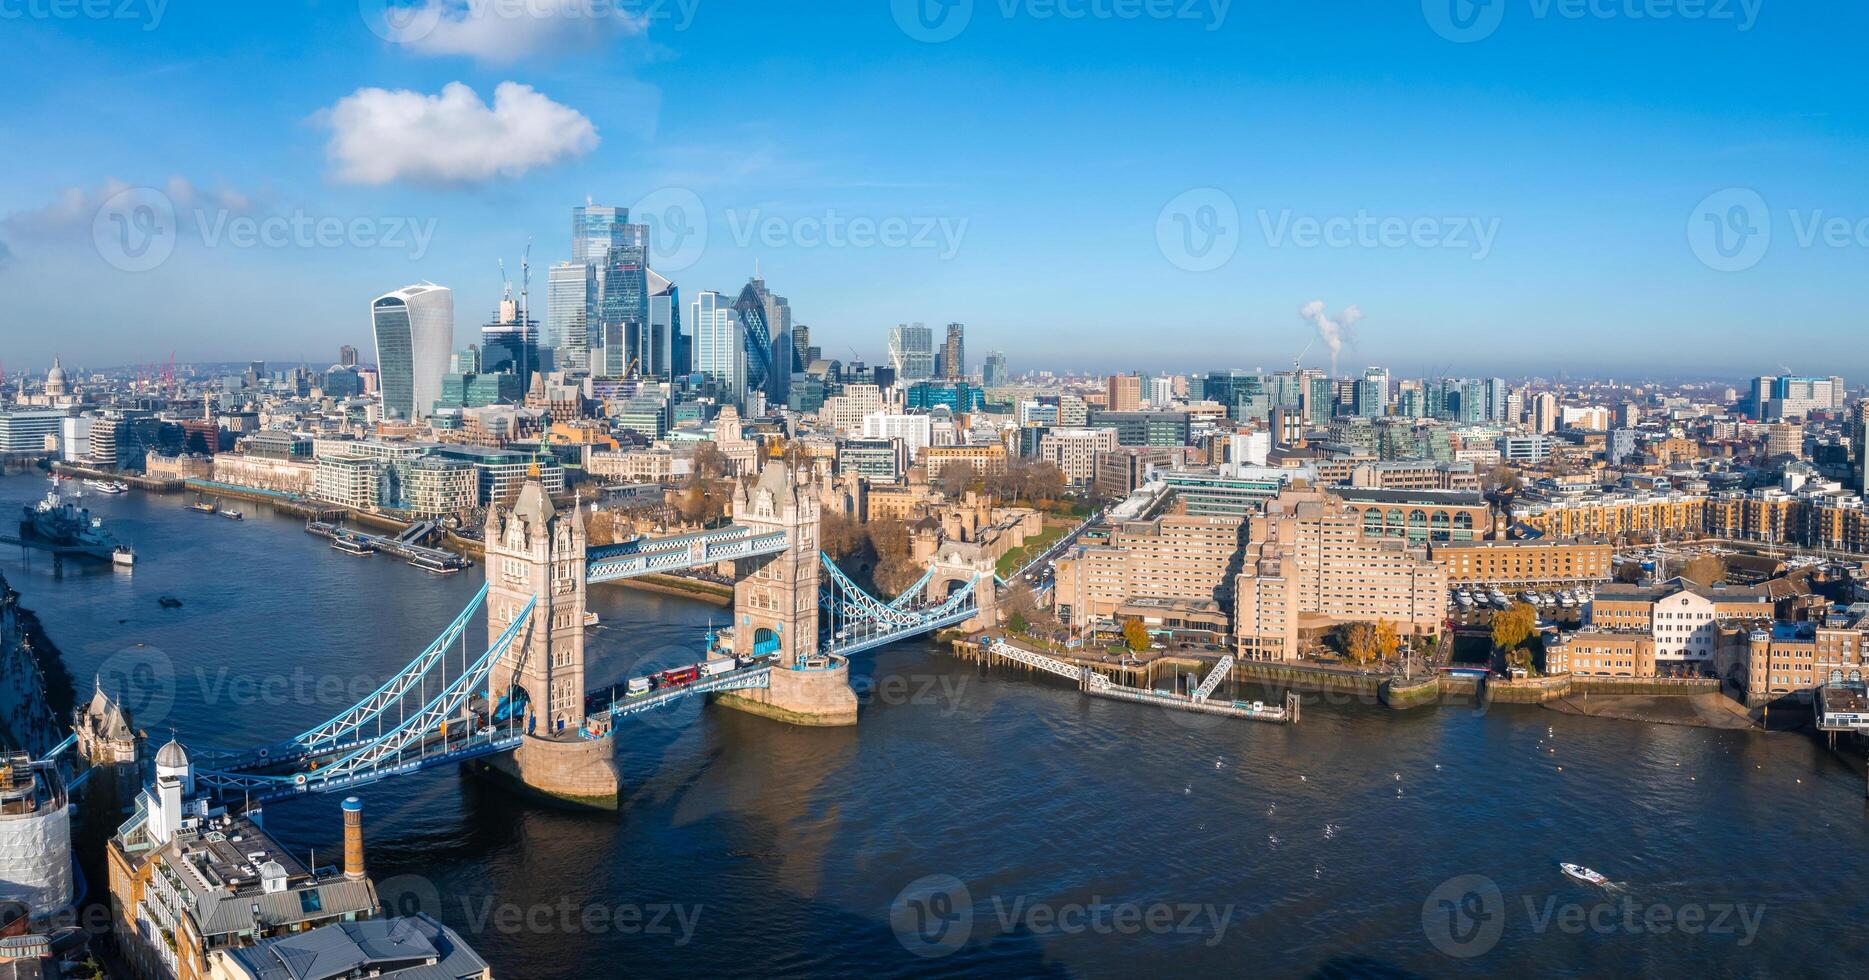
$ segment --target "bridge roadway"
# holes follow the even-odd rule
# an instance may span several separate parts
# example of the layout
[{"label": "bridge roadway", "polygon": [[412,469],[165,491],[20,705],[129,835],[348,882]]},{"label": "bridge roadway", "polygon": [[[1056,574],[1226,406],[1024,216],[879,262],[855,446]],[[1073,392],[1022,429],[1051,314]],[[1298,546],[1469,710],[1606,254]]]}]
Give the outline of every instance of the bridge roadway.
[{"label": "bridge roadway", "polygon": [[[513,749],[524,740],[519,721],[490,703],[486,688],[494,665],[506,655],[532,611],[536,598],[508,625],[504,634],[470,665],[463,650],[460,672],[450,675],[451,660],[445,655],[487,595],[485,587],[445,632],[383,689],[333,719],[289,741],[236,752],[201,750],[197,780],[226,797],[244,796],[257,802],[351,789],[395,775],[446,765]],[[822,654],[842,659],[900,640],[966,622],[979,614],[974,589],[992,582],[978,576],[940,602],[923,607],[908,605],[933,578],[933,570],[896,600],[884,603],[862,591],[823,555],[830,579],[821,598],[825,612]],[[787,550],[788,534],[730,526],[674,538],[589,548],[587,578],[594,583]],[[585,727],[557,737],[608,738],[614,721],[707,693],[770,687],[774,662],[768,651],[756,647],[749,658],[727,672],[631,697],[625,684],[587,697]],[[429,682],[438,672],[441,691],[431,695]]]},{"label": "bridge roadway", "polygon": [[644,539],[612,545],[591,547],[587,551],[587,581],[592,584],[623,580],[649,574],[666,573],[732,560],[783,553],[788,547],[786,534],[781,531],[761,533],[736,525],[666,538]]}]

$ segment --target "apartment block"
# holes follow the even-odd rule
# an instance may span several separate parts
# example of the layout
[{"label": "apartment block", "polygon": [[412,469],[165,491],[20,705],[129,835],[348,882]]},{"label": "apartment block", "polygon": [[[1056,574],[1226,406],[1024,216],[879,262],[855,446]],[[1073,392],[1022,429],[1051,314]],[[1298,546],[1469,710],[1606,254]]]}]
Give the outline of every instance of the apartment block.
[{"label": "apartment block", "polygon": [[1362,510],[1329,491],[1291,487],[1267,503],[1263,520],[1255,519],[1235,588],[1235,639],[1242,658],[1288,660],[1300,655],[1301,642],[1337,625],[1353,622],[1393,622],[1403,633],[1430,634],[1439,630],[1448,597],[1447,571],[1405,540],[1384,534],[1379,524],[1371,534]]}]

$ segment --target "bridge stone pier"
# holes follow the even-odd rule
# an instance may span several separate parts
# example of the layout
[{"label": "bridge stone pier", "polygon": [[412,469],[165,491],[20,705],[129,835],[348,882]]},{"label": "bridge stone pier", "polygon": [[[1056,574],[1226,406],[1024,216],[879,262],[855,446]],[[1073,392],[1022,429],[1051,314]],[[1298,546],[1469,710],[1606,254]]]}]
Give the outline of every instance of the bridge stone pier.
[{"label": "bridge stone pier", "polygon": [[568,804],[615,810],[621,782],[612,739],[583,737],[585,681],[586,534],[582,516],[576,508],[558,512],[540,483],[526,482],[511,509],[490,507],[485,526],[485,568],[489,588],[486,603],[489,643],[495,642],[535,595],[539,601],[510,649],[491,669],[489,688],[494,703],[510,694],[524,702],[526,736],[515,752],[488,757],[485,766],[538,795]]},{"label": "bridge stone pier", "polygon": [[854,725],[857,720],[857,701],[848,679],[848,660],[819,652],[819,593],[821,569],[819,551],[820,504],[814,489],[799,484],[787,464],[768,461],[753,487],[736,489],[733,507],[734,522],[757,532],[783,531],[787,535],[788,549],[777,554],[737,560],[736,567],[734,642],[736,653],[772,652],[776,659],[767,688],[715,695],[719,704],[793,724],[825,727]]}]

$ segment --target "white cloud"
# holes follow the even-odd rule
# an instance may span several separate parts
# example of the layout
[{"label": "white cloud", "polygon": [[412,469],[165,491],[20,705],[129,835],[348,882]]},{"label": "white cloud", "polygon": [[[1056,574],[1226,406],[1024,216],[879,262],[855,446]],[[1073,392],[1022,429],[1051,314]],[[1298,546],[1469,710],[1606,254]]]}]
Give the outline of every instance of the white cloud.
[{"label": "white cloud", "polygon": [[539,54],[558,54],[597,47],[605,41],[643,33],[647,27],[647,15],[631,13],[620,0],[424,0],[419,4],[394,11],[395,23],[408,25],[398,39],[417,52],[429,55],[464,55],[488,63],[507,64]]},{"label": "white cloud", "polygon": [[555,102],[526,85],[508,81],[496,87],[491,108],[466,84],[454,81],[432,96],[410,90],[361,89],[319,114],[332,133],[326,152],[336,167],[336,178],[344,183],[380,185],[400,180],[439,185],[475,184],[500,176],[517,177],[532,169],[589,153],[600,142],[594,125],[582,113]]}]

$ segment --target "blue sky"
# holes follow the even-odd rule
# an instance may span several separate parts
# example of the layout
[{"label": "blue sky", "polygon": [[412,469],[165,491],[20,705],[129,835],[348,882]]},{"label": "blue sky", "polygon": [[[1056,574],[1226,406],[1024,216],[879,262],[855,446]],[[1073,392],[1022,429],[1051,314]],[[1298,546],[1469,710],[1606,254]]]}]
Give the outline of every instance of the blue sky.
[{"label": "blue sky", "polygon": [[[1868,16],[1857,3],[1756,0],[1534,0],[1269,3],[1143,0],[973,0],[926,22],[887,0],[814,4],[623,0],[646,18],[618,17],[606,0],[474,0],[447,0],[428,34],[386,41],[380,1],[111,0],[113,18],[49,17],[55,0],[0,0],[0,75],[10,96],[0,115],[0,277],[8,291],[0,358],[9,366],[211,359],[332,359],[340,342],[368,349],[368,299],[422,278],[454,287],[461,344],[499,297],[498,257],[512,273],[529,236],[536,279],[567,251],[572,204],[697,201],[706,214],[706,248],[671,256],[682,291],[735,289],[758,266],[831,356],[875,358],[892,323],[966,321],[972,356],[999,347],[1017,368],[1183,370],[1287,365],[1316,334],[1297,311],[1312,300],[1362,313],[1340,358],[1345,370],[1381,362],[1400,372],[1743,374],[1756,370],[1864,374],[1862,271],[1869,260],[1864,98],[1856,65]],[[173,253],[149,270],[113,266],[110,215],[126,187],[157,187],[176,212]],[[337,240],[294,231],[272,244],[238,241],[238,224],[285,217],[343,225]],[[824,224],[854,220],[903,233],[890,241],[819,241]],[[1476,16],[1481,39],[1455,44],[1449,2]],[[912,37],[922,23],[965,24],[938,43]]]}]

